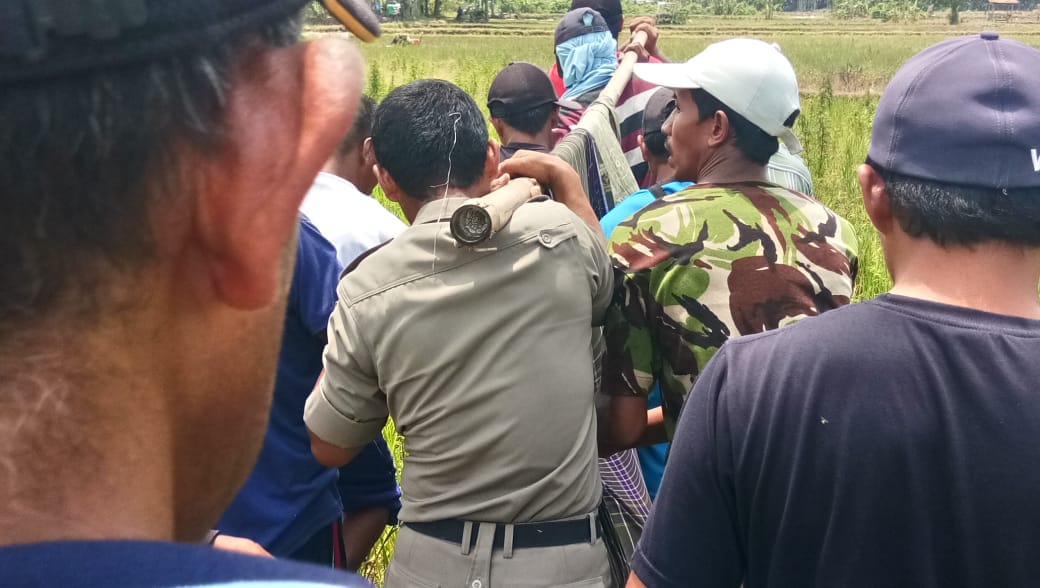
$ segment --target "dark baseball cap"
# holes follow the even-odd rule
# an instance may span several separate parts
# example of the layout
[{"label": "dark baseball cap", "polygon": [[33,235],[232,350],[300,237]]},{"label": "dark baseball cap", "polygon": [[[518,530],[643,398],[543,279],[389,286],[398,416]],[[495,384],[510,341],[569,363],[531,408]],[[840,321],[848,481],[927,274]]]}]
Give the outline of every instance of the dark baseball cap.
[{"label": "dark baseball cap", "polygon": [[942,41],[915,55],[897,72],[882,95],[876,112],[869,151],[870,160],[885,169],[902,175],[949,184],[998,189],[1040,187],[1040,51],[1017,41],[1001,38],[994,32]]},{"label": "dark baseball cap", "polygon": [[571,9],[590,8],[598,12],[603,18],[607,24],[614,38],[617,39],[623,22],[623,10],[620,0],[572,0]]},{"label": "dark baseball cap", "polygon": [[[150,60],[183,51],[207,46],[238,32],[291,17],[307,4],[307,0],[90,0],[0,0],[0,84],[50,77]],[[322,0],[327,9],[359,39],[369,42],[380,34],[379,22],[365,0]]]},{"label": "dark baseball cap", "polygon": [[509,64],[499,72],[491,84],[488,95],[488,109],[493,117],[501,117],[524,112],[551,103],[561,106],[576,106],[571,103],[559,101],[548,75],[536,65],[525,62],[514,62]]},{"label": "dark baseball cap", "polygon": [[673,111],[675,106],[674,91],[668,88],[658,88],[649,98],[644,108],[642,120],[642,131],[644,136],[661,132],[664,124]]},{"label": "dark baseball cap", "polygon": [[555,45],[559,45],[567,41],[586,34],[610,31],[604,18],[595,10],[590,8],[578,8],[565,14],[558,25],[555,32]]}]

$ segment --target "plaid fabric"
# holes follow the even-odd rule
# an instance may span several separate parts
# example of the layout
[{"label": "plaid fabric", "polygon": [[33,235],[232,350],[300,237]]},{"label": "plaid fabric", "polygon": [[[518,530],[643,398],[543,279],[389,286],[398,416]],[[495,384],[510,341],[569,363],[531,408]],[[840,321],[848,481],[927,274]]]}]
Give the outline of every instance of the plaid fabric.
[{"label": "plaid fabric", "polygon": [[576,151],[588,149],[588,145],[584,143],[580,135],[586,135],[590,138],[598,170],[598,181],[605,195],[605,212],[639,188],[620,145],[617,114],[613,108],[598,100],[585,110],[579,123],[557,146],[552,152],[569,163],[582,178],[583,186],[593,200],[594,206],[599,197],[594,191],[590,192],[590,182],[597,183],[596,179],[589,177],[591,168],[584,157],[579,157]]},{"label": "plaid fabric", "polygon": [[[623,570],[615,570],[623,579],[627,578],[627,567],[650,512],[651,500],[643,478],[636,450],[629,449],[598,460],[598,465],[603,488],[603,496],[600,517],[612,559],[612,566],[623,565]],[[609,397],[600,394],[602,379],[602,362],[605,352],[605,342],[601,329],[594,332],[593,347],[595,360],[594,381],[598,412],[609,406]]]},{"label": "plaid fabric", "polygon": [[599,161],[592,136],[589,132],[583,129],[575,129],[566,135],[554,149],[553,153],[562,159],[578,172],[585,192],[589,199],[598,218],[602,218],[614,205],[613,199],[607,194],[599,167]]},{"label": "plaid fabric", "polygon": [[599,460],[599,467],[603,485],[603,496],[610,518],[610,522],[616,530],[619,541],[628,562],[634,550],[650,512],[651,500],[641,472],[636,451],[630,449]]}]

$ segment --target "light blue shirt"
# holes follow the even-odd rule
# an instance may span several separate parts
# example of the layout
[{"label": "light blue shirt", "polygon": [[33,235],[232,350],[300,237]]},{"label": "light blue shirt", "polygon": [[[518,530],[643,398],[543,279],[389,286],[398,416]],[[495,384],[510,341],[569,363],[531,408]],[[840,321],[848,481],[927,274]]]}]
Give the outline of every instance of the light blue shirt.
[{"label": "light blue shirt", "polygon": [[[654,194],[648,189],[641,189],[621,201],[600,220],[603,229],[608,238],[618,225],[655,200]],[[685,189],[694,184],[691,182],[674,181],[660,186],[666,194],[671,194]]]}]

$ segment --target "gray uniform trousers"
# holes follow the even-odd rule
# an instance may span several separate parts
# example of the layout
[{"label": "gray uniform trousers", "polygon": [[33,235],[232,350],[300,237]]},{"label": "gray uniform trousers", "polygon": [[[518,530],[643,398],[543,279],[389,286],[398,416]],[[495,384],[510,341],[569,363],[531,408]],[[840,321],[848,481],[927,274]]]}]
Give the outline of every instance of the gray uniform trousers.
[{"label": "gray uniform trousers", "polygon": [[562,546],[510,549],[511,525],[506,526],[505,548],[494,549],[493,540],[496,523],[467,523],[477,538],[472,548],[467,550],[458,544],[427,536],[411,529],[406,524],[400,529],[393,559],[386,574],[385,588],[492,588],[577,587],[606,588],[611,587],[608,556],[602,537],[592,543],[587,542]]}]

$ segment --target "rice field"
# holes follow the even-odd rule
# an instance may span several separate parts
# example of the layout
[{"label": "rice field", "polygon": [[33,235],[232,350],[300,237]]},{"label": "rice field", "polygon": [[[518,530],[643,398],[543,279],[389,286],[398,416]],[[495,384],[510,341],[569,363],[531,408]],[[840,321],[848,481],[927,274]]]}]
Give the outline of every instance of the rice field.
[{"label": "rice field", "polygon": [[[946,24],[944,14],[930,15],[911,23],[884,23],[874,20],[841,21],[823,14],[779,14],[770,20],[762,17],[693,17],[688,25],[661,27],[661,49],[673,60],[686,60],[712,41],[735,36],[751,36],[778,43],[795,66],[802,90],[802,114],[795,128],[805,147],[804,156],[813,174],[817,197],[854,224],[860,243],[860,271],[855,300],[870,298],[888,289],[891,283],[884,266],[879,241],[862,208],[855,171],[866,155],[874,109],[888,79],[909,56],[944,38],[993,30],[1040,48],[1040,11],[1018,13],[1008,22],[990,22],[984,13],[962,13],[962,23],[954,28]],[[553,62],[552,35],[556,18],[499,19],[479,26],[449,22],[393,23],[385,25],[384,38],[403,33],[422,40],[419,46],[395,46],[379,43],[361,48],[368,62],[366,92],[378,101],[395,87],[417,79],[433,77],[450,80],[469,92],[483,108],[490,83],[499,69],[511,61],[528,61],[548,67]],[[396,530],[388,529],[361,571],[379,584],[392,553]],[[389,424],[385,433],[398,459],[404,453],[403,441]],[[343,35],[332,27],[313,27],[307,35]],[[394,204],[383,202],[394,211]]]}]

